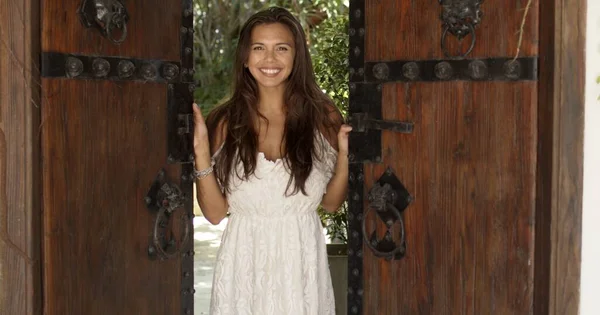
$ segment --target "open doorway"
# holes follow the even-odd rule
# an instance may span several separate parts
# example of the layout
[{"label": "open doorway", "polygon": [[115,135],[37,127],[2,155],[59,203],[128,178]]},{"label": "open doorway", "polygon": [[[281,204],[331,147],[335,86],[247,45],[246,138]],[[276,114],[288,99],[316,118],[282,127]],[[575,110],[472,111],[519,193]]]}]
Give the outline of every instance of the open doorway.
[{"label": "open doorway", "polygon": [[[319,85],[333,100],[345,115],[348,104],[348,12],[349,0],[239,1],[207,0],[193,0],[194,8],[194,59],[196,88],[194,97],[196,102],[202,109],[205,116],[214,108],[227,99],[231,82],[231,75],[238,35],[242,24],[253,14],[272,5],[286,8],[299,19],[307,35],[314,69]],[[195,292],[194,305],[194,314],[200,315],[209,313],[211,291],[214,265],[223,232],[227,225],[227,218],[217,225],[213,225],[204,218],[196,202],[193,210],[196,215],[193,222],[194,232],[194,286]],[[345,314],[347,283],[346,230],[346,204],[336,214],[327,214],[319,209],[320,216],[324,227],[323,232],[327,240],[329,259],[336,298],[337,314]]]}]

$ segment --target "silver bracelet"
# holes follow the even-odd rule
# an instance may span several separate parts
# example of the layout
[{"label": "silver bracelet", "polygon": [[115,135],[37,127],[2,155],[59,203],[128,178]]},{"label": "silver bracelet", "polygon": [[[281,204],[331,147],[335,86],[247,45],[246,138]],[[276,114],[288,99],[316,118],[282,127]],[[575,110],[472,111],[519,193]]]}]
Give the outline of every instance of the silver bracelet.
[{"label": "silver bracelet", "polygon": [[206,177],[212,173],[214,169],[215,162],[214,159],[211,159],[211,164],[208,168],[201,170],[200,171],[195,169],[195,165],[194,168],[194,169],[192,173],[192,177],[195,179],[202,179]]}]

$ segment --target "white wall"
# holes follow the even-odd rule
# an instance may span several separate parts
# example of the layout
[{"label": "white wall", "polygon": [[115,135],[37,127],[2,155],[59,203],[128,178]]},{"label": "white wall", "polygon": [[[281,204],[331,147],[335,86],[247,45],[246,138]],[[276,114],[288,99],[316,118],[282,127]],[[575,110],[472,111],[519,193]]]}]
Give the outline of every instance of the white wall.
[{"label": "white wall", "polygon": [[600,102],[598,98],[600,94],[600,84],[596,84],[596,79],[600,74],[600,0],[588,0],[587,14],[586,77],[584,148],[584,176],[583,199],[583,223],[581,291],[580,315],[600,315],[600,304],[597,286],[600,281]]}]

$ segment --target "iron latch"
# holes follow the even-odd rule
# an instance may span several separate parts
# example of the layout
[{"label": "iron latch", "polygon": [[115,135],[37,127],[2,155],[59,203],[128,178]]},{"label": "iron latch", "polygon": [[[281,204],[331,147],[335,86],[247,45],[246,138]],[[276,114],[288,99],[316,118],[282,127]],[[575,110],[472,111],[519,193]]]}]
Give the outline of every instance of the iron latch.
[{"label": "iron latch", "polygon": [[410,122],[400,121],[393,121],[385,120],[373,119],[369,117],[368,113],[353,113],[350,117],[349,122],[355,132],[364,132],[368,129],[383,130],[388,130],[396,132],[409,134],[413,132],[414,123]]},{"label": "iron latch", "polygon": [[192,132],[193,126],[193,114],[178,114],[178,123],[179,121],[178,134],[181,135],[188,134]]}]

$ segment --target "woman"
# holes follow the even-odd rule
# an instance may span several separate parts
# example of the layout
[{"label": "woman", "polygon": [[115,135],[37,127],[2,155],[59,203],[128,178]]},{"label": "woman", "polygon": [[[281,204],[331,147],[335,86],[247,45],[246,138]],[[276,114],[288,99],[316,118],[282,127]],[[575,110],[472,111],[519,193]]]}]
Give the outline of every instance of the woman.
[{"label": "woman", "polygon": [[333,293],[321,223],[316,210],[320,203],[326,211],[336,211],[345,199],[348,175],[348,137],[351,127],[343,124],[341,115],[332,102],[317,86],[303,28],[286,9],[271,8],[253,15],[242,28],[236,54],[234,92],[230,100],[210,113],[205,123],[199,109],[194,105],[195,129],[194,140],[197,198],[205,218],[215,225],[229,214],[229,221],[223,237],[216,264],[211,302],[211,315],[231,314],[276,315],[291,314],[331,315],[335,313]]}]

